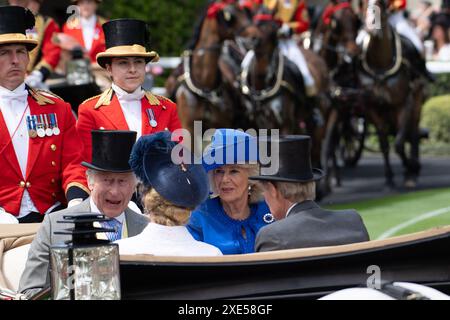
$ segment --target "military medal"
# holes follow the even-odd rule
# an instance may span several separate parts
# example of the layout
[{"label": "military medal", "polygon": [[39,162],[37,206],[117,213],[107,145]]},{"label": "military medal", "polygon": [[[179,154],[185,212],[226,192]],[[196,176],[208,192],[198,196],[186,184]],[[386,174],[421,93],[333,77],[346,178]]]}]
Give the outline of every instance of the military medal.
[{"label": "military medal", "polygon": [[45,137],[46,133],[45,132],[44,125],[43,121],[42,114],[38,116],[37,117],[37,136],[41,138]]},{"label": "military medal", "polygon": [[153,110],[151,109],[147,109],[147,113],[149,118],[149,123],[151,127],[155,128],[157,125],[157,121],[155,120],[155,116]]},{"label": "military medal", "polygon": [[52,131],[53,129],[53,134],[55,135],[59,135],[60,133],[60,129],[58,127],[57,118],[56,114],[52,114],[50,115],[51,119],[53,128]]},{"label": "military medal", "polygon": [[32,117],[33,116],[27,116],[27,124],[29,136],[31,138],[35,138],[37,135],[35,128],[34,121]]},{"label": "military medal", "polygon": [[49,137],[53,135],[53,131],[50,127],[50,125],[48,119],[48,115],[46,114],[42,117],[44,118],[45,128],[46,128],[45,130],[46,136],[50,136]]}]

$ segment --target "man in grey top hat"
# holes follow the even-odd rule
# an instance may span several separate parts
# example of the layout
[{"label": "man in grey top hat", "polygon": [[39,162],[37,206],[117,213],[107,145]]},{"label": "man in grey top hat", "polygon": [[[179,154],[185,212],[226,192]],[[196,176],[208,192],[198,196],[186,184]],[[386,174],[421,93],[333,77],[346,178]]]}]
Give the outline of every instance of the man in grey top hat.
[{"label": "man in grey top hat", "polygon": [[29,297],[50,286],[49,263],[50,247],[57,244],[61,244],[70,239],[70,235],[55,235],[55,231],[61,231],[68,226],[57,222],[67,215],[93,213],[102,214],[111,219],[104,227],[116,230],[116,232],[107,233],[107,237],[112,241],[137,235],[143,231],[149,222],[146,217],[129,209],[128,206],[137,184],[137,179],[128,163],[131,151],[136,139],[136,131],[113,131],[100,130],[92,132],[92,163],[83,162],[82,165],[88,168],[87,173],[88,185],[92,195],[79,205],[45,216],[44,220],[33,241],[30,248],[27,262],[19,284],[19,291]]},{"label": "man in grey top hat", "polygon": [[249,178],[255,180],[260,180],[262,185],[264,197],[274,217],[277,221],[260,229],[256,238],[255,251],[268,251],[299,248],[340,245],[369,240],[369,236],[361,217],[355,210],[332,211],[322,209],[314,202],[315,196],[315,181],[320,179],[324,175],[320,169],[311,169],[310,152],[310,136],[286,136],[270,142],[279,144],[279,169],[277,173],[272,175],[261,175]]}]

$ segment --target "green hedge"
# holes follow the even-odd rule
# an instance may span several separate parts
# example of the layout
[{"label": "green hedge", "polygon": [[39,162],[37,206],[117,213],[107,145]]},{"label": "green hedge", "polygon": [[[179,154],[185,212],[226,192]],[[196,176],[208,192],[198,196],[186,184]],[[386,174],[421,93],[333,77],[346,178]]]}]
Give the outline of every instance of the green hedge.
[{"label": "green hedge", "polygon": [[194,25],[207,2],[204,0],[170,0],[162,1],[140,0],[104,0],[101,5],[100,10],[103,15],[109,19],[122,18],[134,18],[143,20],[147,22],[149,26],[150,38],[150,48],[158,52],[162,56],[180,56],[192,34]]},{"label": "green hedge", "polygon": [[428,86],[428,93],[430,97],[440,96],[443,95],[450,94],[450,73],[444,73],[440,74],[436,74],[436,80],[434,83],[430,83]]},{"label": "green hedge", "polygon": [[421,126],[430,129],[430,141],[435,142],[450,143],[450,95],[444,95],[440,96],[434,97],[428,100],[423,107],[421,119]]}]

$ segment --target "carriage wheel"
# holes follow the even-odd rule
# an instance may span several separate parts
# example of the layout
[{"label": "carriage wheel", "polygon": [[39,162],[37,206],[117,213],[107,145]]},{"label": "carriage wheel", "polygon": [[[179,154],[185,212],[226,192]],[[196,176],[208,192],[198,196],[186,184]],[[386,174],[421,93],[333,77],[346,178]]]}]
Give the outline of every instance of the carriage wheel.
[{"label": "carriage wheel", "polygon": [[327,121],[325,136],[322,144],[321,157],[321,161],[322,167],[325,172],[325,176],[322,180],[322,188],[329,194],[332,190],[332,177],[336,178],[336,184],[340,186],[340,179],[339,170],[336,159],[336,149],[338,145],[338,133],[339,117],[338,110],[333,108],[330,112]]},{"label": "carriage wheel", "polygon": [[361,157],[364,147],[364,143],[367,131],[367,123],[366,119],[362,116],[351,116],[345,118],[343,124],[342,122],[340,128],[339,153],[340,159],[344,163],[346,167],[355,167]]}]

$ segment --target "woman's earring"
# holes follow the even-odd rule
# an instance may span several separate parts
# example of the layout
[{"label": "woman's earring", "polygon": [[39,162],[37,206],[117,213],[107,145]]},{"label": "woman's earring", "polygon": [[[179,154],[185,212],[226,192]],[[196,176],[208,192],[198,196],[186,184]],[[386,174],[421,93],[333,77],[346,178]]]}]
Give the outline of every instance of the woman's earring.
[{"label": "woman's earring", "polygon": [[252,187],[250,184],[248,187],[248,195],[250,196],[251,195]]}]

